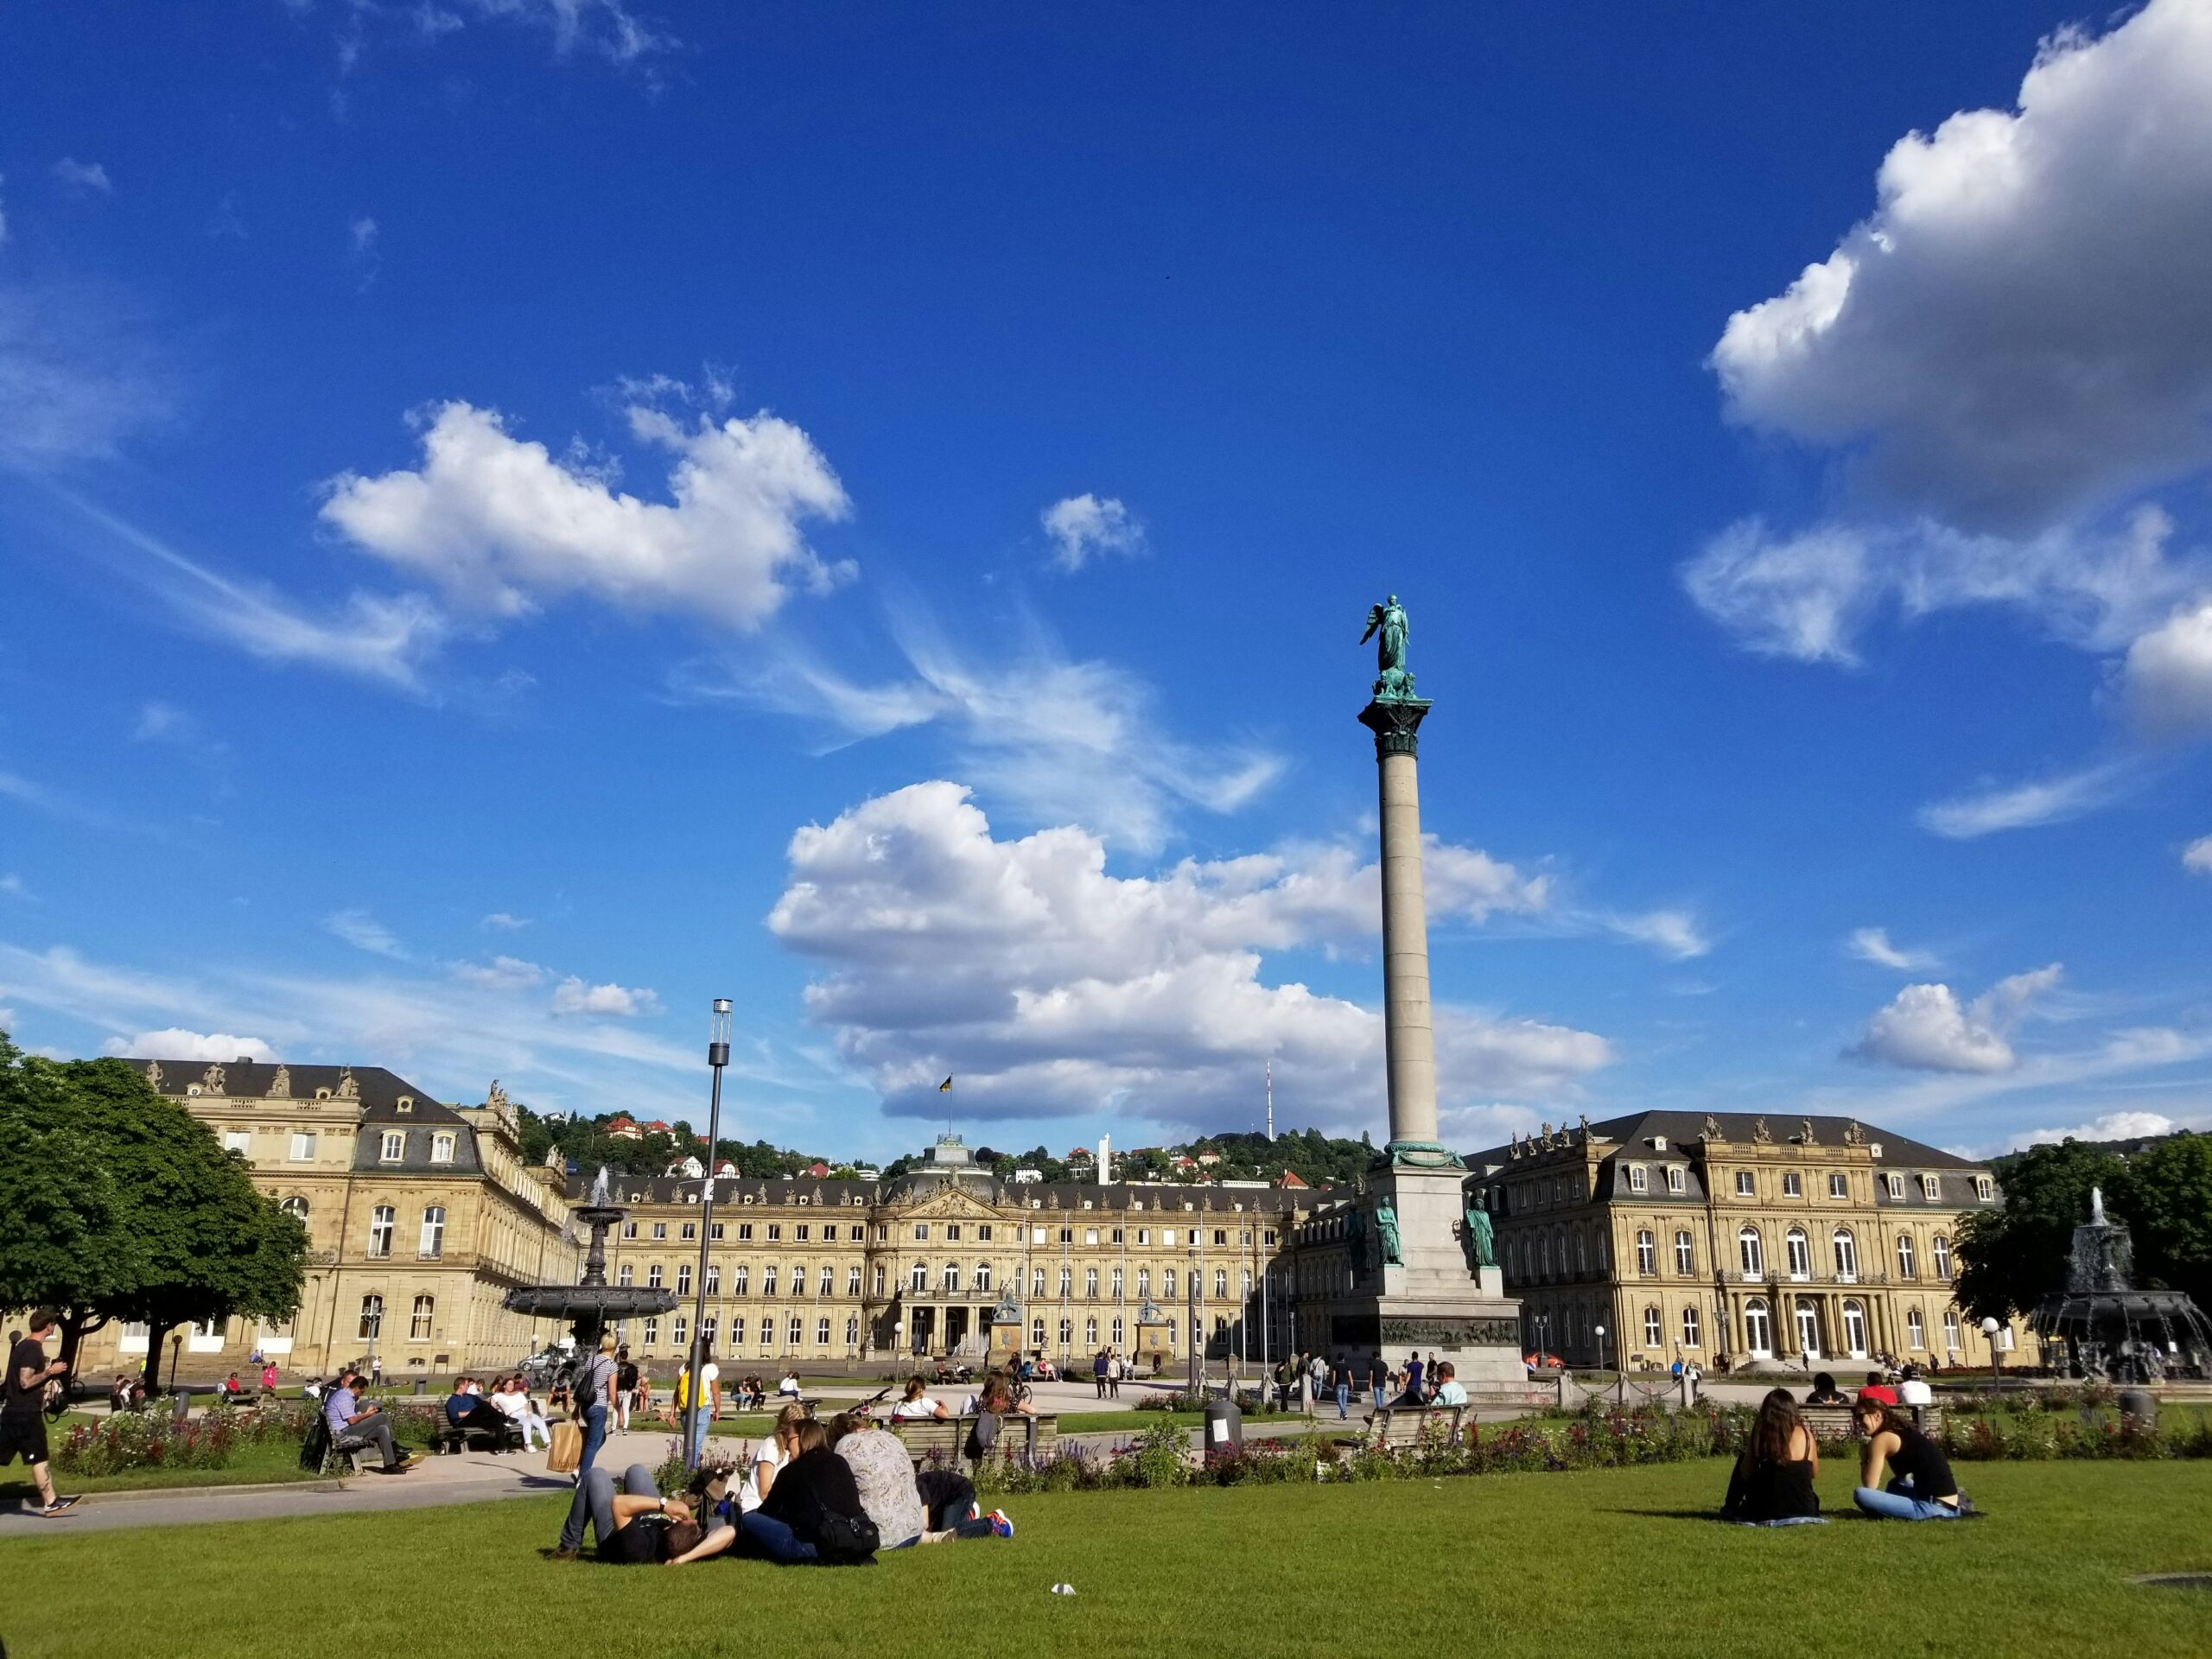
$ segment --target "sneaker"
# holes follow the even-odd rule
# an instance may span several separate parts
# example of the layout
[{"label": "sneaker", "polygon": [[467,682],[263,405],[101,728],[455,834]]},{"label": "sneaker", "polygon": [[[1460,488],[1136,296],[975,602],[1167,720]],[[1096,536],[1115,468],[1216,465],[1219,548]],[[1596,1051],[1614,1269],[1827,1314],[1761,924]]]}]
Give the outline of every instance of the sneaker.
[{"label": "sneaker", "polygon": [[60,1516],[79,1503],[79,1497],[57,1495],[51,1503],[41,1508],[37,1513],[48,1517]]},{"label": "sneaker", "polygon": [[1967,1496],[1962,1492],[1958,1495],[1957,1510],[1961,1518],[1981,1516],[1986,1514]]},{"label": "sneaker", "polygon": [[542,1558],[550,1561],[572,1561],[580,1558],[579,1548],[566,1547],[542,1548],[539,1552]]},{"label": "sneaker", "polygon": [[1014,1523],[1002,1510],[995,1510],[988,1516],[995,1535],[1001,1538],[1011,1539],[1014,1534]]},{"label": "sneaker", "polygon": [[978,1502],[971,1500],[968,1518],[970,1522],[982,1518]]}]

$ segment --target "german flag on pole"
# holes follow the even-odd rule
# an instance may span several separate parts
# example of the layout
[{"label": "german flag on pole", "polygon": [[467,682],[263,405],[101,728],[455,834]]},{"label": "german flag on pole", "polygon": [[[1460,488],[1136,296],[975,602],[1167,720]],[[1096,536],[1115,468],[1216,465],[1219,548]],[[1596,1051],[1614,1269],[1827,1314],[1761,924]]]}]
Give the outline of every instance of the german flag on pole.
[{"label": "german flag on pole", "polygon": [[948,1076],[938,1086],[938,1092],[950,1092],[953,1086],[953,1077]]}]

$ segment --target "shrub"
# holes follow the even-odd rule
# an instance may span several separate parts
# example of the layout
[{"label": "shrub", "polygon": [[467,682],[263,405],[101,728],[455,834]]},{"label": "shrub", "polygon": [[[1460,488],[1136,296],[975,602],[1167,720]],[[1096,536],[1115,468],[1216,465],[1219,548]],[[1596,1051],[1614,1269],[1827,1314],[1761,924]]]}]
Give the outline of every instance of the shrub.
[{"label": "shrub", "polygon": [[226,1466],[238,1441],[236,1412],[219,1408],[179,1427],[168,1417],[150,1414],[125,1413],[97,1423],[77,1424],[52,1455],[55,1467],[68,1474],[101,1476],[159,1468],[218,1469]]}]

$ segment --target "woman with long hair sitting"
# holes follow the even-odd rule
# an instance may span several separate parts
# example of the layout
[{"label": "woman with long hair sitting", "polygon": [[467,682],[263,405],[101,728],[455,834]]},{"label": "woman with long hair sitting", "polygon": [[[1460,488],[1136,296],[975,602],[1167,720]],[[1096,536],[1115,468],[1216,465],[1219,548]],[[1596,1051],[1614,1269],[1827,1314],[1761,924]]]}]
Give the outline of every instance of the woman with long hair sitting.
[{"label": "woman with long hair sitting", "polygon": [[1764,1397],[1731,1478],[1721,1518],[1739,1524],[1771,1527],[1822,1522],[1815,1483],[1818,1473],[1818,1447],[1789,1391],[1777,1387]]},{"label": "woman with long hair sitting", "polygon": [[[1859,1508],[1872,1517],[1911,1520],[1955,1519],[1976,1511],[1960,1491],[1945,1453],[1896,1408],[1863,1394],[1853,1407],[1853,1418],[1865,1439],[1860,1479],[1853,1497]],[[1885,1471],[1894,1471],[1894,1478],[1884,1484]]]}]

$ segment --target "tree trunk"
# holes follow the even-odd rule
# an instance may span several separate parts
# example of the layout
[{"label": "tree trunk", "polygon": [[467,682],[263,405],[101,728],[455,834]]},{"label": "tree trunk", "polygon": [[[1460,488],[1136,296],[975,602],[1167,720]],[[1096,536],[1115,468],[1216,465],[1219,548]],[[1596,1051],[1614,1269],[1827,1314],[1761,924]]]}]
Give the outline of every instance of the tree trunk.
[{"label": "tree trunk", "polygon": [[175,1328],[173,1325],[157,1320],[149,1320],[147,1357],[143,1371],[143,1376],[149,1397],[159,1395],[162,1392],[161,1373],[163,1362],[163,1351],[169,1332]]},{"label": "tree trunk", "polygon": [[59,1357],[64,1364],[67,1376],[73,1379],[77,1368],[77,1357],[83,1338],[105,1327],[110,1321],[106,1315],[96,1313],[87,1309],[74,1306],[63,1309],[60,1326],[62,1339]]}]

